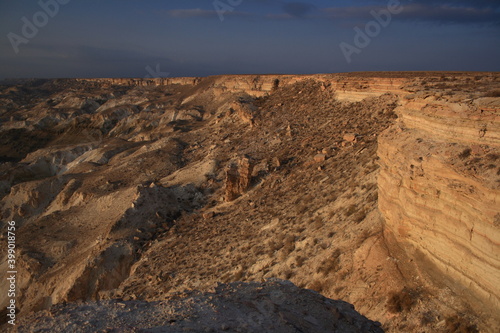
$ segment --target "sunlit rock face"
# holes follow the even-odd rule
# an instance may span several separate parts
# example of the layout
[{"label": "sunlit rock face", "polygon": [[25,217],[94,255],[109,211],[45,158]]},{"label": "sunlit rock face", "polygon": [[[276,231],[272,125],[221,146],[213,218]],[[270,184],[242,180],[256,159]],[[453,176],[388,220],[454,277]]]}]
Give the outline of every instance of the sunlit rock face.
[{"label": "sunlit rock face", "polygon": [[500,166],[500,98],[465,99],[455,95],[446,97],[430,95],[418,98],[405,99],[397,110],[399,121],[380,136],[378,153],[381,167],[378,183],[379,189],[379,207],[385,218],[387,230],[403,245],[418,258],[437,267],[442,277],[447,277],[454,290],[462,291],[478,300],[485,312],[498,316],[500,297]]}]

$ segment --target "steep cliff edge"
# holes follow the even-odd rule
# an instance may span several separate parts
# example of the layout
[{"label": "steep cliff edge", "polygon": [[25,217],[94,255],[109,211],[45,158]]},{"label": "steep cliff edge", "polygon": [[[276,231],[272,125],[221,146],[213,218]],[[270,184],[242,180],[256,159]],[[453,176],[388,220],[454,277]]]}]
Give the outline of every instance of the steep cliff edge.
[{"label": "steep cliff edge", "polygon": [[357,102],[369,97],[377,97],[386,93],[402,94],[408,92],[401,88],[411,80],[402,74],[387,77],[369,76],[357,76],[349,73],[335,75],[331,74],[313,75],[227,75],[202,78],[193,77],[181,78],[128,79],[122,78],[78,79],[77,82],[88,83],[93,83],[104,86],[141,86],[139,87],[181,85],[194,87],[201,86],[211,90],[218,95],[225,93],[246,93],[252,96],[261,97],[269,94],[280,87],[289,85],[309,80],[323,83],[323,89],[334,89],[338,101]]},{"label": "steep cliff edge", "polygon": [[488,98],[468,99],[463,96],[428,96],[406,98],[396,110],[400,120],[380,136],[378,153],[381,167],[378,183],[379,191],[379,207],[385,218],[387,238],[394,238],[419,264],[424,272],[429,274],[433,280],[444,284],[458,294],[467,298],[474,309],[495,321],[498,325],[500,302],[500,182],[500,98]]}]

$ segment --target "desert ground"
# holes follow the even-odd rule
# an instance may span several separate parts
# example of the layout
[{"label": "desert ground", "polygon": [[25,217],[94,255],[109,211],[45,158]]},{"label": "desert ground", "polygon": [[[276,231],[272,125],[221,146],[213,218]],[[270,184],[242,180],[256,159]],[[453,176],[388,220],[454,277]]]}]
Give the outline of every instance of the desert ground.
[{"label": "desert ground", "polygon": [[3,328],[23,332],[202,332],[499,332],[500,326],[500,73],[421,72],[376,72],[314,75],[239,75],[197,78],[9,80],[0,85],[0,154],[1,272],[8,272],[7,229],[10,221],[16,221],[16,327],[8,324],[8,280],[0,281],[1,323]]}]

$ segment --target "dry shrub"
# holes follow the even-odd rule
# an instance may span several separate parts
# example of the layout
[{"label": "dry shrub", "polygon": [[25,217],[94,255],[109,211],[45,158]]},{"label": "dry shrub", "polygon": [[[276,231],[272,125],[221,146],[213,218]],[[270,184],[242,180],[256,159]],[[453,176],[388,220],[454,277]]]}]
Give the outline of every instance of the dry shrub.
[{"label": "dry shrub", "polygon": [[319,293],[321,293],[324,289],[324,282],[321,280],[314,280],[313,282],[308,285],[308,289],[314,290],[315,291]]},{"label": "dry shrub", "polygon": [[374,202],[378,200],[378,194],[376,191],[375,193],[371,193],[367,198],[366,201],[369,203]]},{"label": "dry shrub", "polygon": [[448,317],[446,320],[446,331],[450,333],[475,333],[479,332],[479,331],[476,326],[471,324],[467,322],[464,322],[463,317],[462,318],[458,316],[451,316],[453,317]]},{"label": "dry shrub", "polygon": [[322,242],[318,245],[324,250],[325,250],[330,246],[330,242]]},{"label": "dry shrub", "polygon": [[361,185],[361,189],[365,189],[367,192],[371,190],[376,187],[377,187],[377,183],[369,183],[367,184]]},{"label": "dry shrub", "polygon": [[315,230],[321,228],[323,225],[323,221],[321,217],[319,216],[317,216],[313,221],[311,224],[311,225],[314,231]]},{"label": "dry shrub", "polygon": [[348,207],[347,208],[344,212],[344,214],[347,218],[348,217],[352,215],[357,212],[357,209],[356,205],[353,204]]},{"label": "dry shrub", "polygon": [[387,308],[389,312],[393,313],[397,313],[405,311],[409,311],[415,305],[417,300],[419,296],[419,292],[413,289],[405,287],[401,292],[393,292],[390,296],[387,304]]},{"label": "dry shrub", "polygon": [[311,206],[311,202],[315,199],[312,195],[308,194],[302,197],[298,197],[295,201],[295,213],[298,215],[304,214]]},{"label": "dry shrub", "polygon": [[361,240],[364,241],[369,238],[370,238],[372,234],[371,234],[370,230],[366,230],[366,228],[361,234]]},{"label": "dry shrub", "polygon": [[301,215],[307,211],[309,207],[309,204],[306,202],[304,201],[299,204],[295,206],[295,212],[297,215]]},{"label": "dry shrub", "polygon": [[495,160],[499,159],[500,156],[498,154],[490,153],[486,155],[486,159],[490,161],[497,161]]},{"label": "dry shrub", "polygon": [[336,287],[334,290],[334,293],[337,295],[344,289],[346,288],[343,286],[338,286],[340,287]]},{"label": "dry shrub", "polygon": [[426,326],[431,324],[435,322],[435,317],[436,317],[432,312],[428,311],[421,316],[420,323],[422,326]]},{"label": "dry shrub", "polygon": [[252,251],[255,256],[259,256],[265,253],[265,250],[263,246],[257,246],[252,248]]},{"label": "dry shrub", "polygon": [[244,274],[243,270],[241,269],[239,269],[239,270],[235,272],[232,278],[232,281],[240,281],[242,278]]},{"label": "dry shrub", "polygon": [[278,250],[283,246],[282,243],[274,239],[270,239],[269,241],[268,239],[268,247],[270,252],[273,253]]},{"label": "dry shrub", "polygon": [[287,235],[283,243],[283,251],[287,254],[291,253],[295,248],[295,237],[291,235]]},{"label": "dry shrub", "polygon": [[296,266],[298,267],[302,267],[305,260],[305,258],[301,256],[297,256],[296,259]]},{"label": "dry shrub", "polygon": [[316,270],[317,273],[321,273],[325,275],[327,275],[332,272],[336,272],[340,267],[340,259],[339,259],[341,252],[339,249],[336,249],[329,258],[323,260]]},{"label": "dry shrub", "polygon": [[354,222],[358,223],[362,222],[365,219],[366,215],[366,211],[364,210],[362,210],[354,214],[353,218]]},{"label": "dry shrub", "polygon": [[290,279],[293,275],[293,271],[289,269],[280,274],[282,276],[279,276],[285,280],[290,280]]},{"label": "dry shrub", "polygon": [[472,150],[469,148],[464,149],[459,155],[458,155],[460,159],[465,159],[469,157],[470,157]]}]

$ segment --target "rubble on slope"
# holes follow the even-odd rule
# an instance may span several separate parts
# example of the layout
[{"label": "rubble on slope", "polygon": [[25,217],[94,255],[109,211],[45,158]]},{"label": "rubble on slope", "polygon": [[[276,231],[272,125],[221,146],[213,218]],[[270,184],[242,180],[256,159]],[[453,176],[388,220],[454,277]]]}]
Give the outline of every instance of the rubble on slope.
[{"label": "rubble on slope", "polygon": [[383,333],[380,323],[371,321],[356,312],[352,305],[345,302],[328,299],[312,291],[300,289],[289,282],[277,280],[269,280],[263,283],[242,283],[220,284],[211,291],[203,293],[192,291],[170,296],[164,300],[156,302],[116,300],[78,304],[58,305],[47,311],[40,312],[27,317],[20,322],[16,332],[66,332],[83,333],[106,332],[236,332],[269,332],[284,333],[299,332],[322,333]]}]

